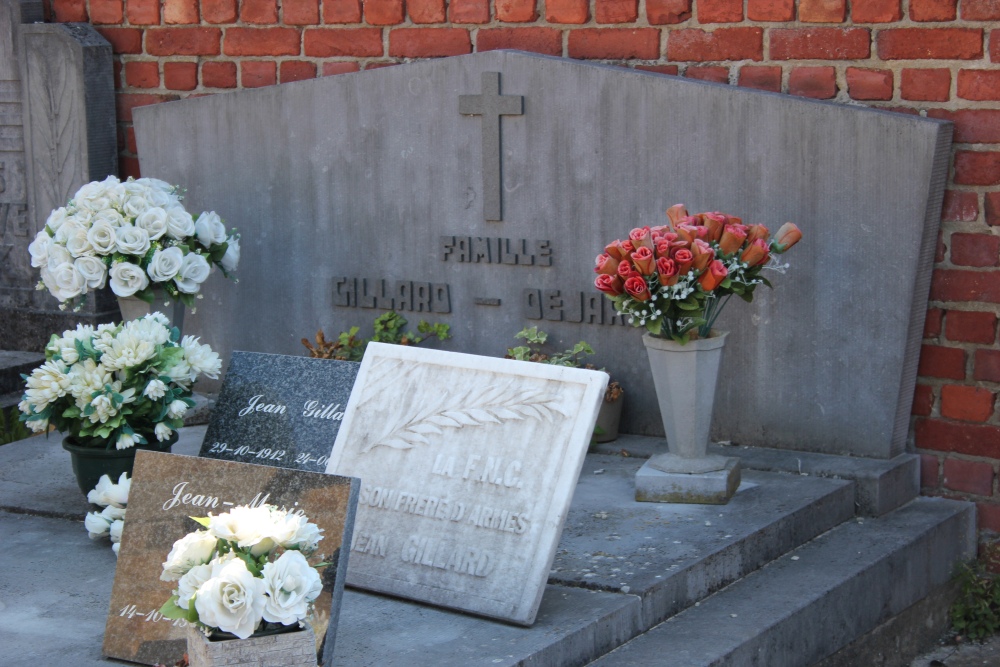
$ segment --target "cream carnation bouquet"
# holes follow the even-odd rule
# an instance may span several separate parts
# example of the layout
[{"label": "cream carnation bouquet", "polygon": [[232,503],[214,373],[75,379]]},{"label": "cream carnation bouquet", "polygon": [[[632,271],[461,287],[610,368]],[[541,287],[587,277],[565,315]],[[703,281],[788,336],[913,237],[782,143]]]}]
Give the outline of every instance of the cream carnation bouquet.
[{"label": "cream carnation bouquet", "polygon": [[185,413],[193,404],[191,387],[201,375],[216,379],[222,363],[217,353],[193,336],[180,337],[179,329],[170,327],[166,317],[159,312],[122,324],[82,325],[52,336],[45,349],[46,361],[26,377],[26,389],[19,406],[21,420],[35,432],[46,432],[50,425],[72,437],[78,445],[86,447],[127,449],[138,444],[167,441],[182,424]]},{"label": "cream carnation bouquet", "polygon": [[155,299],[154,288],[159,286],[168,298],[181,301],[190,308],[214,264],[228,277],[232,277],[240,258],[239,235],[227,231],[224,222],[214,211],[193,216],[183,207],[180,188],[153,178],[128,179],[125,183],[110,175],[104,181],[88,183],[79,189],[67,205],[51,212],[44,227],[29,246],[32,266],[41,269],[40,289],[46,289],[61,302],[61,308],[72,306],[79,309],[89,291],[103,288],[107,283],[118,297],[136,297],[150,303]]}]

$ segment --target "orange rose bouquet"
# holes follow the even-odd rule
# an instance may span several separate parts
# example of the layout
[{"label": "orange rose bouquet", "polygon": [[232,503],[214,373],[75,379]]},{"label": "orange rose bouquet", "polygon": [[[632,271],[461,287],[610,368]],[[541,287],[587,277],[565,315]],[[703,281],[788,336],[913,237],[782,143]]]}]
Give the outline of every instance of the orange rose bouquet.
[{"label": "orange rose bouquet", "polygon": [[785,223],[773,239],[767,227],[759,224],[745,225],[740,218],[716,212],[689,215],[684,205],[676,205],[667,210],[669,225],[633,229],[627,239],[612,241],[596,259],[596,287],[611,298],[618,312],[629,317],[629,322],[635,326],[643,326],[653,335],[686,343],[696,330],[699,337],[706,337],[723,307],[734,293],[749,303],[758,284],[772,285],[760,274],[775,255],[782,254],[801,239],[802,233],[794,223]]}]

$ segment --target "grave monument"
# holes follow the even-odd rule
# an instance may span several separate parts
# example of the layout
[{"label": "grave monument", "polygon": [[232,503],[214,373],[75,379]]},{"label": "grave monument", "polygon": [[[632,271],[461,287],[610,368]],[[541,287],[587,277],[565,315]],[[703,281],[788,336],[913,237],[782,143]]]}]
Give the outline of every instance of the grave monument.
[{"label": "grave monument", "polygon": [[111,45],[88,24],[42,24],[42,2],[0,0],[0,317],[8,324],[0,330],[0,350],[41,350],[51,333],[73,327],[79,320],[92,324],[118,319],[117,307],[108,289],[96,294],[79,313],[61,313],[58,302],[46,292],[34,290],[39,280],[38,269],[31,267],[27,247],[44,225],[51,210],[65,204],[69,197],[83,184],[117,173],[117,151]]},{"label": "grave monument", "polygon": [[136,109],[137,140],[144,174],[187,186],[191,206],[212,206],[244,236],[243,271],[239,293],[222,299],[206,284],[207,304],[186,325],[226,356],[231,348],[301,355],[298,339],[320,327],[334,331],[367,324],[386,308],[452,325],[449,349],[500,357],[523,325],[542,325],[558,349],[582,338],[597,350],[596,363],[622,382],[627,392],[622,429],[629,433],[663,435],[640,332],[628,327],[593,285],[593,259],[606,242],[638,226],[664,224],[666,207],[683,202],[692,210],[719,210],[774,228],[786,221],[797,222],[807,238],[788,259],[794,269],[769,276],[778,289],[758,291],[753,305],[725,311],[716,326],[732,331],[718,385],[714,436],[740,444],[887,459],[903,453],[952,126],[944,122],[539,55],[500,51],[435,60]]}]

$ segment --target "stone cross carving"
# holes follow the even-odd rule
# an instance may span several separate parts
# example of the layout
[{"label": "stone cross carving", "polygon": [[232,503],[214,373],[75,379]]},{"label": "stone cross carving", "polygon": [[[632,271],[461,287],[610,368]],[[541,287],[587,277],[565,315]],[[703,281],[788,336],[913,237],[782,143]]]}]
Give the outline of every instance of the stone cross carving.
[{"label": "stone cross carving", "polygon": [[488,221],[502,221],[502,164],[500,115],[523,115],[524,96],[500,95],[500,72],[481,72],[481,95],[459,95],[459,113],[463,115],[482,115],[483,205],[484,219]]}]

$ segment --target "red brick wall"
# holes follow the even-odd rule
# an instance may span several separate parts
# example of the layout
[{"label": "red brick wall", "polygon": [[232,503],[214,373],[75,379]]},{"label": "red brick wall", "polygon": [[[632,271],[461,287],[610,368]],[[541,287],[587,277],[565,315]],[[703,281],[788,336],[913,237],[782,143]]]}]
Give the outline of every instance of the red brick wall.
[{"label": "red brick wall", "polygon": [[379,0],[109,0],[48,0],[49,20],[92,22],[114,46],[122,175],[139,173],[130,113],[134,107],[178,98],[376,68],[410,60],[508,48],[581,59],[594,59],[630,67],[846,103],[857,103],[955,121],[955,142],[914,408],[913,441],[922,458],[924,492],[969,499],[979,503],[981,528],[1000,531],[1000,499],[995,480],[1000,457],[1000,421],[995,412],[1000,369],[997,321],[1000,297],[1000,181],[1000,22],[1000,0],[852,0],[726,0]]}]

